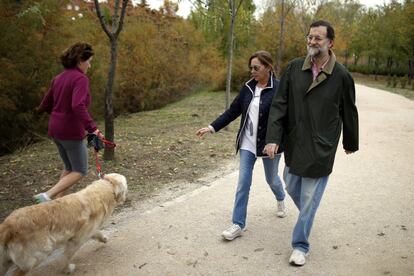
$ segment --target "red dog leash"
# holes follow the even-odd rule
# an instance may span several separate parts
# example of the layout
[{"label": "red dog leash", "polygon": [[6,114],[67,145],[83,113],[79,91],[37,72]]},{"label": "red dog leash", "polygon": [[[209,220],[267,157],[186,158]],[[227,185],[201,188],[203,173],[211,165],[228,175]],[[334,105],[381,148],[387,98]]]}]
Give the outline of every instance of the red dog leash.
[{"label": "red dog leash", "polygon": [[116,144],[113,142],[106,139],[105,137],[101,138],[97,135],[93,134],[88,134],[88,146],[90,147],[94,146],[95,156],[96,168],[97,174],[99,178],[103,178],[105,176],[104,175],[101,170],[101,166],[99,162],[99,150],[103,148],[115,148]]},{"label": "red dog leash", "polygon": [[[104,176],[104,175],[101,171],[101,167],[99,163],[98,151],[96,150],[95,150],[96,168],[97,173],[98,177],[102,179]],[[104,143],[104,147],[107,148],[115,148],[116,146],[116,144],[115,143],[108,140],[104,138],[100,140]]]}]

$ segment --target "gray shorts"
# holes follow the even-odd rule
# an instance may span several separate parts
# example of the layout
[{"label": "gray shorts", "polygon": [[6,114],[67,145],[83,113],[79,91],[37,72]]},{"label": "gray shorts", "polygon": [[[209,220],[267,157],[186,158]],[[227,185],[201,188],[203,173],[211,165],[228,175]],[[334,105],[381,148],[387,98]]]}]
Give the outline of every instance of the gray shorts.
[{"label": "gray shorts", "polygon": [[65,169],[67,171],[74,172],[78,172],[82,174],[82,175],[86,175],[88,170],[88,157],[86,145],[83,140],[62,140],[54,139],[54,141],[57,146],[60,156],[64,163]]}]

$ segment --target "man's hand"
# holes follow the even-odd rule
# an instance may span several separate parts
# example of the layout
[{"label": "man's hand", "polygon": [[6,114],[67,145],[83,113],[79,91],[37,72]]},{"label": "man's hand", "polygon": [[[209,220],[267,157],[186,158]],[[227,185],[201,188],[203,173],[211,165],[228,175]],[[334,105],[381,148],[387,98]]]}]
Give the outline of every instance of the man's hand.
[{"label": "man's hand", "polygon": [[265,149],[264,147],[263,153],[267,154],[271,159],[273,159],[278,150],[279,147],[280,146],[274,143],[268,143],[270,144],[266,144]]}]

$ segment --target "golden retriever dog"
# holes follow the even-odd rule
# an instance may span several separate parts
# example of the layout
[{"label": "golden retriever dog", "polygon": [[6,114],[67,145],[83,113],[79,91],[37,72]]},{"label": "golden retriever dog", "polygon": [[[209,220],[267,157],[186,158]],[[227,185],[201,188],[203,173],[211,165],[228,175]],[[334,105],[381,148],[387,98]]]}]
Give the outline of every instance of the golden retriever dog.
[{"label": "golden retriever dog", "polygon": [[37,267],[45,264],[59,251],[64,264],[63,272],[74,272],[75,266],[69,262],[78,249],[88,240],[92,238],[105,243],[108,239],[99,231],[108,221],[116,206],[124,202],[127,194],[127,182],[125,177],[119,174],[113,173],[105,175],[103,179],[95,181],[84,189],[78,192],[47,202],[18,209],[11,213],[0,226],[0,275],[25,275]]}]

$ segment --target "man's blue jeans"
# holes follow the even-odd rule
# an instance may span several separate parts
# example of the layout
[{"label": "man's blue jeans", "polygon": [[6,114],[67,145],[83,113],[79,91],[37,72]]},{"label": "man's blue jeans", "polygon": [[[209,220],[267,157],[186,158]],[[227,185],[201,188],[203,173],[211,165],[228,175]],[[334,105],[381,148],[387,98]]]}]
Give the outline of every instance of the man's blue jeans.
[{"label": "man's blue jeans", "polygon": [[293,200],[296,206],[299,210],[299,216],[292,235],[292,247],[306,253],[309,251],[309,242],[308,240],[316,212],[327,184],[329,176],[325,176],[320,178],[308,178],[299,176],[289,173],[289,167],[286,166],[283,175],[287,191]]},{"label": "man's blue jeans", "polygon": [[[252,181],[252,176],[254,165],[257,159],[255,155],[249,151],[245,150],[240,150],[240,162],[238,186],[236,193],[232,220],[234,224],[238,224],[242,228],[244,228],[246,223],[247,209],[250,189]],[[267,183],[268,183],[277,200],[280,201],[284,200],[285,194],[281,180],[278,174],[278,166],[281,154],[277,154],[274,159],[266,158],[262,158]]]}]

